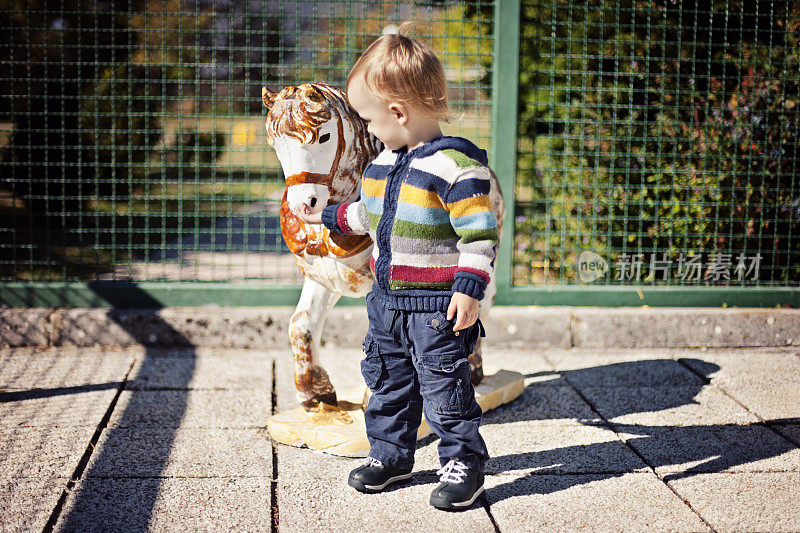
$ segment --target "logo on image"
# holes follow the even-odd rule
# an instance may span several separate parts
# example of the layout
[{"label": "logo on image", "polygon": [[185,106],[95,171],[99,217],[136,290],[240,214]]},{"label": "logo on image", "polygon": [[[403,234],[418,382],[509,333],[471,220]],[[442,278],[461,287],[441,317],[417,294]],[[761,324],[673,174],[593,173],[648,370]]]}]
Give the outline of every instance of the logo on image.
[{"label": "logo on image", "polygon": [[609,268],[608,262],[600,255],[592,251],[584,251],[579,255],[578,262],[578,269],[580,280],[584,282],[592,282],[604,276]]}]

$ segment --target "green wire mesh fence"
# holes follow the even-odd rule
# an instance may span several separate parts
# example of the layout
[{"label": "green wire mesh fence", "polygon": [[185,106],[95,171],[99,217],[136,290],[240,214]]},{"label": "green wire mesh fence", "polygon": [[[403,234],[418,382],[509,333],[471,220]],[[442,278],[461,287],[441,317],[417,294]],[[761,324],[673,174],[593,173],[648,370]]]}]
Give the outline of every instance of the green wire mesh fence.
[{"label": "green wire mesh fence", "polygon": [[[279,163],[265,142],[260,91],[316,80],[342,86],[351,65],[374,38],[407,20],[416,21],[415,34],[432,45],[444,64],[458,121],[445,126],[445,134],[464,135],[486,149],[493,141],[494,168],[509,166],[512,141],[497,132],[516,125],[516,163],[500,176],[511,215],[498,261],[499,301],[520,303],[530,289],[569,290],[582,287],[751,288],[796,288],[800,279],[800,168],[798,150],[800,119],[800,2],[793,0],[632,0],[365,1],[158,0],[133,2],[72,0],[1,0],[3,51],[0,81],[0,287],[47,288],[63,283],[177,284],[200,295],[203,287],[263,286],[268,291],[300,286],[302,279],[280,235],[278,208],[284,185]],[[517,112],[503,98],[507,84],[514,84]],[[55,304],[70,305],[68,295]]]},{"label": "green wire mesh fence", "polygon": [[407,20],[415,21],[414,34],[432,46],[445,65],[454,112],[461,120],[445,126],[445,133],[466,136],[488,149],[492,44],[492,2],[470,2],[194,0],[159,0],[132,2],[73,0],[2,1],[2,60],[0,111],[2,143],[0,186],[0,282],[69,282],[106,280],[136,282],[226,282],[282,285],[303,283],[294,259],[281,239],[278,210],[284,184],[279,163],[265,140],[261,98],[262,84],[279,91],[284,86],[316,81],[342,87],[352,64],[373,39]]},{"label": "green wire mesh fence", "polygon": [[513,285],[621,284],[688,286],[796,286],[800,278],[800,245],[799,76],[800,2],[790,1],[695,0],[587,1],[583,2],[524,0],[521,7],[519,153],[517,167]]}]

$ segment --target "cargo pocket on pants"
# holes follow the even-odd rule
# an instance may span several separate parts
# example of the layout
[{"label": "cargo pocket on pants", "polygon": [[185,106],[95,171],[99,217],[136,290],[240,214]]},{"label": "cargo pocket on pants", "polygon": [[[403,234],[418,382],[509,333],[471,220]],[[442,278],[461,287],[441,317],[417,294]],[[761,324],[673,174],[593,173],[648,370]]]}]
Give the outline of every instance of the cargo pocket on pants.
[{"label": "cargo pocket on pants", "polygon": [[380,355],[377,343],[371,336],[367,336],[364,341],[363,346],[365,357],[360,364],[361,372],[367,386],[374,391],[379,385],[384,373],[385,367]]},{"label": "cargo pocket on pants", "polygon": [[466,363],[466,354],[462,351],[463,337],[453,332],[452,328],[455,323],[455,318],[448,320],[445,312],[436,311],[425,316],[425,327],[419,331],[418,347],[422,353],[420,357],[420,362],[427,370],[453,373],[459,364]]},{"label": "cargo pocket on pants", "polygon": [[446,385],[435,399],[431,399],[431,406],[434,412],[440,415],[445,415],[461,417],[465,415],[470,404],[470,395],[474,394],[469,379],[469,374],[460,369],[455,374],[447,378]]}]

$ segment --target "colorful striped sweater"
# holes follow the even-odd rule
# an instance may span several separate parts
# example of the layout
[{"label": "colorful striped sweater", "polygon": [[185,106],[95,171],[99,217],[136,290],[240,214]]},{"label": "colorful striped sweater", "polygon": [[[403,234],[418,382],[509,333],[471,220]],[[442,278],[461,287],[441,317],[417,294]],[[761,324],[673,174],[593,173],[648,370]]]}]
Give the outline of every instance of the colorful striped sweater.
[{"label": "colorful striped sweater", "polygon": [[369,234],[375,243],[369,265],[375,276],[373,289],[387,308],[420,311],[446,311],[453,293],[460,292],[481,300],[493,273],[498,239],[497,222],[489,197],[490,181],[486,152],[462,137],[441,136],[412,150],[384,150],[364,169],[360,200],[327,206],[322,212],[322,221],[330,230],[348,234]]}]

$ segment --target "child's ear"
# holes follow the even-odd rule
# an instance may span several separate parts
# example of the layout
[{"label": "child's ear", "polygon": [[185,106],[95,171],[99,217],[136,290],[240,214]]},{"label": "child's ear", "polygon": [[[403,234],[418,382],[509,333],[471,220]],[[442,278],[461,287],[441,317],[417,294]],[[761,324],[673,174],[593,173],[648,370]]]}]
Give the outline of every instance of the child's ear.
[{"label": "child's ear", "polygon": [[393,102],[388,105],[389,110],[394,116],[400,125],[404,125],[408,120],[408,116],[406,106],[400,103]]}]

